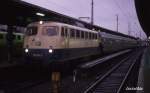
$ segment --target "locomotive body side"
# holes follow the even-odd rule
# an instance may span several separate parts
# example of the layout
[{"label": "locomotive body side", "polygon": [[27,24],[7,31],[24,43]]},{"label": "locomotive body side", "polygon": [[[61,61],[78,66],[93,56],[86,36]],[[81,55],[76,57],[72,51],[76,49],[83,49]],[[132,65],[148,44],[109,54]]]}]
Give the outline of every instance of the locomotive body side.
[{"label": "locomotive body side", "polygon": [[43,60],[45,64],[56,61],[64,61],[78,58],[87,56],[96,55],[100,53],[99,44],[100,41],[98,36],[98,32],[90,30],[83,28],[65,24],[56,22],[46,22],[42,24],[34,23],[33,23],[28,26],[27,31],[25,37],[24,43],[25,55],[26,59],[39,60]]}]

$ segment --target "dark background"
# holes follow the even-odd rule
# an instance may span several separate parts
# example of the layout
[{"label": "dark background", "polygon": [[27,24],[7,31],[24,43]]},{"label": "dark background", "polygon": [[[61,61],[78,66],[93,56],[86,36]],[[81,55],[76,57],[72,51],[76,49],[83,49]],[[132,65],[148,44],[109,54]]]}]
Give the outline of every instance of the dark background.
[{"label": "dark background", "polygon": [[138,17],[141,25],[144,31],[146,32],[147,36],[150,36],[150,1],[148,0],[135,0],[135,3]]}]

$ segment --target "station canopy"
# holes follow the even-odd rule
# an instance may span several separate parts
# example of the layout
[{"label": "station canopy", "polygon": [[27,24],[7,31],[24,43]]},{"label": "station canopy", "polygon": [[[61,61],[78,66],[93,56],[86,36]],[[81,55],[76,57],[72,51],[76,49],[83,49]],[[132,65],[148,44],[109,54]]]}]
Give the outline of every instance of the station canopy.
[{"label": "station canopy", "polygon": [[21,26],[26,27],[29,23],[37,21],[56,21],[69,24],[78,26],[90,29],[95,29],[97,31],[101,31],[110,33],[118,35],[121,35],[127,37],[133,37],[125,35],[124,34],[109,30],[106,29],[98,26],[96,25],[91,25],[91,24],[84,21],[82,21],[78,19],[68,16],[55,12],[51,10],[46,9],[39,6],[28,3],[21,0],[0,0],[0,12],[1,10],[0,17],[0,24],[8,25],[13,26]]},{"label": "station canopy", "polygon": [[91,27],[89,26],[90,24],[79,20],[62,14],[58,13],[55,12],[38,6],[32,4],[19,0],[1,0],[0,3],[0,12],[1,10],[0,17],[0,24],[14,25],[21,26],[25,26],[30,23],[33,22],[42,20],[45,21],[51,20],[52,21],[57,21],[65,23],[72,24],[80,26]]}]

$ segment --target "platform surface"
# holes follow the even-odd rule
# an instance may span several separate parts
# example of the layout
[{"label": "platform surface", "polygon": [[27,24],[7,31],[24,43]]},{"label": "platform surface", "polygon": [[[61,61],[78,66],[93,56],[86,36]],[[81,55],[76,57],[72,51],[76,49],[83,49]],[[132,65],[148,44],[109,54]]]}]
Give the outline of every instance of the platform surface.
[{"label": "platform surface", "polygon": [[144,71],[144,81],[143,79],[144,83],[144,93],[150,93],[150,48],[149,46],[146,50],[144,60],[144,69],[143,67]]}]

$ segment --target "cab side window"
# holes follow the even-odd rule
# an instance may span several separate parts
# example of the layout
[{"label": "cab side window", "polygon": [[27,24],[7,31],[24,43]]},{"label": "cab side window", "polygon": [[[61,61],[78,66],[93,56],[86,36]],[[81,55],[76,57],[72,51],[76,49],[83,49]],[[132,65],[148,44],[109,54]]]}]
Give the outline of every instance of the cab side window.
[{"label": "cab side window", "polygon": [[68,28],[65,28],[65,35],[67,38],[68,34]]},{"label": "cab side window", "polygon": [[81,31],[81,38],[84,39],[85,35],[84,36],[84,31]]},{"label": "cab side window", "polygon": [[63,26],[61,29],[61,36],[65,36],[65,30]]},{"label": "cab side window", "polygon": [[75,30],[74,29],[70,29],[70,36],[71,38],[75,38]]},{"label": "cab side window", "polygon": [[61,30],[61,36],[63,37],[67,37],[68,35],[68,28],[62,27]]}]

